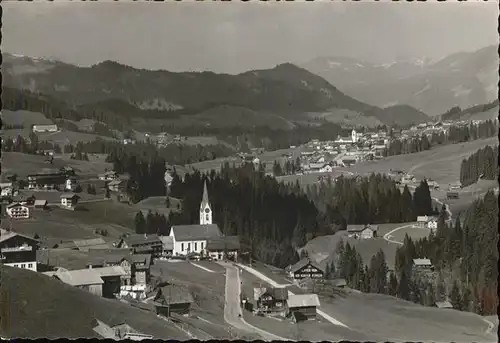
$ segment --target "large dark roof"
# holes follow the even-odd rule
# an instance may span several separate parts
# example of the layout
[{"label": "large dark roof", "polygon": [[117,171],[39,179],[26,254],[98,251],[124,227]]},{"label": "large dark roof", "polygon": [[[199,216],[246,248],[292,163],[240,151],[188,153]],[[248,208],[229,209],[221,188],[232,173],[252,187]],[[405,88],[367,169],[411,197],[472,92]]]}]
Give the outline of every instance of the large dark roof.
[{"label": "large dark roof", "polygon": [[191,294],[187,288],[179,285],[170,284],[160,288],[159,291],[158,297],[155,301],[162,305],[177,304],[190,303],[195,302]]},{"label": "large dark roof", "polygon": [[222,237],[211,238],[207,240],[206,250],[224,250],[226,249],[229,250],[239,250],[240,247],[240,243],[239,236],[220,236]]},{"label": "large dark roof", "polygon": [[158,235],[154,234],[150,235],[132,234],[125,238],[124,239],[125,243],[130,247],[137,245],[146,244],[162,244],[161,240],[159,239]]},{"label": "large dark roof", "polygon": [[308,258],[304,258],[295,264],[287,268],[290,272],[294,273],[298,271],[302,268],[309,264],[314,267],[323,272],[325,270],[316,263]]},{"label": "large dark roof", "polygon": [[217,224],[207,224],[205,225],[184,225],[172,226],[171,230],[173,231],[176,241],[199,240],[205,240],[210,238],[214,238],[222,236],[219,228]]}]

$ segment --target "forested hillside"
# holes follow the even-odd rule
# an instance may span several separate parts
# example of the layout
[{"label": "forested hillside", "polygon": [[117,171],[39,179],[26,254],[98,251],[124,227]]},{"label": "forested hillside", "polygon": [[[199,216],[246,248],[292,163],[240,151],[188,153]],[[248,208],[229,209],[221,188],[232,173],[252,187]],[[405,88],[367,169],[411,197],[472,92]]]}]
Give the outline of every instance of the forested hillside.
[{"label": "forested hillside", "polygon": [[[446,224],[446,211],[443,207],[439,216],[437,233],[415,241],[406,236],[403,245],[396,251],[396,271],[389,271],[384,254],[381,250],[366,265],[355,248],[341,240],[336,248],[336,258],[327,267],[327,277],[344,277],[349,286],[364,292],[387,294],[427,306],[433,306],[436,302],[449,300],[455,309],[472,312],[482,315],[491,315],[497,312],[498,300],[497,288],[498,268],[498,198],[490,191],[484,198],[474,202],[467,211],[463,223],[457,219],[454,225]],[[417,273],[411,269],[415,258],[429,258],[436,269],[434,273]]]},{"label": "forested hillside", "polygon": [[460,181],[463,186],[468,186],[476,182],[480,179],[493,180],[498,179],[498,172],[499,168],[498,163],[498,145],[494,147],[487,146],[477,151],[467,158],[463,160],[460,169]]}]

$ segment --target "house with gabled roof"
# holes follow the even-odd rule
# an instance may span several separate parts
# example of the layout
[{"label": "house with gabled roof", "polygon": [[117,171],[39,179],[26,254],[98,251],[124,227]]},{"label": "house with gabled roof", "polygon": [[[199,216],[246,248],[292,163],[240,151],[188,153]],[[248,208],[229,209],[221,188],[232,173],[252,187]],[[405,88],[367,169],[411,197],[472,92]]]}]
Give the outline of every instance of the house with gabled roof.
[{"label": "house with gabled roof", "polygon": [[127,236],[122,238],[117,244],[117,248],[125,248],[130,249],[135,254],[150,254],[154,257],[158,257],[161,256],[163,248],[163,244],[157,234],[131,234]]},{"label": "house with gabled roof", "polygon": [[44,274],[54,277],[65,283],[78,288],[83,289],[95,295],[102,296],[102,289],[104,282],[98,273],[91,269],[69,270],[60,268],[55,272],[45,272]]},{"label": "house with gabled roof", "polygon": [[290,277],[291,277],[295,280],[300,280],[306,278],[316,279],[320,279],[324,278],[325,272],[324,268],[323,268],[313,261],[308,258],[304,258],[293,265],[287,266],[286,270]]},{"label": "house with gabled roof", "polygon": [[31,237],[8,230],[0,229],[0,262],[5,265],[13,267],[16,267],[37,272],[37,251],[39,247],[39,241]]},{"label": "house with gabled roof", "polygon": [[286,301],[288,315],[292,316],[296,322],[313,319],[315,319],[317,312],[317,308],[320,307],[320,302],[317,294],[297,294],[295,295],[290,295]]},{"label": "house with gabled roof", "polygon": [[254,301],[255,307],[260,311],[269,313],[272,312],[276,312],[285,311],[286,303],[288,296],[288,290],[283,287],[279,288],[269,287],[255,287],[254,290]]},{"label": "house with gabled roof", "polygon": [[74,209],[76,206],[80,198],[77,194],[73,193],[64,193],[60,196],[61,202],[61,207],[68,209]]},{"label": "house with gabled roof", "polygon": [[157,314],[169,317],[174,313],[185,315],[189,314],[190,309],[191,305],[194,301],[193,297],[190,291],[185,287],[180,285],[172,284],[168,284],[158,288],[156,294],[154,298],[154,302]]},{"label": "house with gabled roof", "polygon": [[15,202],[6,206],[6,212],[8,216],[14,219],[26,219],[30,217],[30,211],[28,207],[17,202]]},{"label": "house with gabled roof", "polygon": [[237,260],[238,252],[240,248],[240,241],[239,236],[220,236],[216,237],[208,238],[206,245],[206,250],[209,256],[213,259],[217,260],[221,260],[227,258],[234,260]]},{"label": "house with gabled roof", "polygon": [[378,229],[378,225],[347,225],[347,227],[348,237],[352,237],[358,239],[370,239],[376,237]]}]

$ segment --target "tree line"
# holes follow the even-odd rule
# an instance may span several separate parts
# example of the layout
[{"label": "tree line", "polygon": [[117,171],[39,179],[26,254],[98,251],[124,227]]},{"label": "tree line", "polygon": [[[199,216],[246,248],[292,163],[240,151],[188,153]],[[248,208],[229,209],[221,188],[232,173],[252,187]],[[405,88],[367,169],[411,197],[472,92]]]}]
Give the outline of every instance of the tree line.
[{"label": "tree line", "polygon": [[275,160],[273,164],[272,171],[274,176],[277,177],[285,175],[292,175],[296,174],[300,169],[301,171],[301,163],[299,158],[297,156],[296,160],[292,161],[288,159],[283,164],[276,160]]},{"label": "tree line", "polygon": [[305,186],[305,193],[318,207],[321,211],[325,211],[331,222],[339,225],[342,230],[348,224],[368,224],[408,222],[415,221],[417,216],[426,215],[433,215],[437,213],[437,209],[433,207],[429,187],[426,180],[422,180],[412,194],[406,185],[401,193],[399,186],[390,178],[385,175],[377,174],[372,174],[367,177],[348,178],[341,176],[334,180],[328,177],[325,182]]},{"label": "tree line", "polygon": [[479,179],[494,180],[498,178],[498,146],[493,147],[487,146],[478,150],[466,159],[462,161],[460,169],[460,181],[463,186],[468,186],[478,181]]},{"label": "tree line", "polygon": [[[437,301],[450,300],[454,308],[486,315],[495,313],[498,304],[497,289],[498,267],[498,250],[496,245],[498,240],[498,199],[493,192],[488,192],[483,198],[475,201],[466,212],[462,221],[458,216],[454,224],[447,223],[447,215],[444,207],[438,217],[438,228],[436,234],[432,233],[427,237],[414,241],[410,237],[405,238],[403,246],[396,251],[396,269],[399,274],[399,279],[410,280],[405,282],[409,285],[409,295],[416,297],[416,293],[426,290],[426,294]],[[411,261],[415,258],[429,258],[435,267],[437,276],[435,280],[422,277],[412,280],[408,277],[411,273]]]},{"label": "tree line", "polygon": [[390,142],[389,147],[384,150],[383,155],[388,156],[415,153],[428,150],[435,146],[449,144],[462,143],[475,140],[489,138],[495,136],[498,132],[498,126],[493,120],[488,120],[480,123],[462,126],[454,125],[450,127],[447,133],[441,132],[428,135],[424,134],[415,136],[415,137],[403,139],[394,139]]}]

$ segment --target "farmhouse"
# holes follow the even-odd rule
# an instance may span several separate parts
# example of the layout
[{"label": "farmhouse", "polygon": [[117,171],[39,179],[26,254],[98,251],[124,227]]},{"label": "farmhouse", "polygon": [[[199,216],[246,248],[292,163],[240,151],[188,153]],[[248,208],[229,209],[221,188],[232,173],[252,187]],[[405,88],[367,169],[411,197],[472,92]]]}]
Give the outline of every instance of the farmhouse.
[{"label": "farmhouse", "polygon": [[27,176],[28,185],[28,189],[32,190],[37,189],[54,189],[60,185],[65,184],[66,180],[66,175],[63,173],[42,173],[40,174],[31,174]]},{"label": "farmhouse", "polygon": [[8,216],[14,219],[25,219],[29,218],[30,214],[29,208],[26,206],[19,203],[12,203],[6,206],[6,212]]},{"label": "farmhouse", "polygon": [[71,271],[60,268],[55,272],[49,272],[43,273],[56,278],[65,283],[70,285],[87,291],[95,295],[102,296],[102,289],[104,282],[97,272],[96,272],[91,269],[71,270]]},{"label": "farmhouse", "polygon": [[163,244],[158,235],[154,234],[150,235],[144,234],[145,235],[137,234],[131,234],[126,237],[122,238],[118,244],[117,243],[117,248],[126,248],[131,249],[133,253],[142,254],[152,254],[154,258],[161,256],[163,248]]},{"label": "farmhouse", "polygon": [[150,281],[150,270],[152,262],[151,255],[147,254],[134,254],[129,257],[132,265],[133,265],[133,283],[139,285],[147,285]]},{"label": "farmhouse", "polygon": [[33,125],[32,131],[35,132],[56,132],[58,129],[57,125],[53,124],[54,125]]},{"label": "farmhouse", "polygon": [[295,280],[300,280],[306,278],[316,279],[320,279],[324,278],[325,273],[324,269],[314,262],[308,258],[304,258],[295,264],[287,267],[286,270],[290,276]]},{"label": "farmhouse", "polygon": [[228,259],[237,260],[238,252],[240,248],[240,242],[238,236],[219,236],[221,237],[208,238],[206,245],[206,250],[209,256],[216,260]]},{"label": "farmhouse", "polygon": [[434,268],[430,260],[426,258],[419,258],[417,259],[413,259],[413,270],[416,271],[430,271],[434,270]]},{"label": "farmhouse", "polygon": [[433,219],[432,219],[427,222],[427,228],[433,232],[435,232],[437,229],[437,220]]},{"label": "farmhouse", "polygon": [[288,298],[288,290],[285,288],[276,288],[268,287],[266,288],[258,287],[254,289],[254,301],[255,307],[258,311],[267,312],[278,312],[285,311],[286,306],[286,302]]},{"label": "farmhouse", "polygon": [[[87,268],[91,269],[98,268],[114,266],[119,266],[125,271],[125,275],[121,276],[121,286],[130,286],[133,282],[133,278],[135,278],[135,270],[133,262],[129,255],[128,256],[126,252],[122,254],[110,254],[107,256],[101,257],[97,257],[93,256],[87,264]],[[89,250],[90,254],[94,253],[95,251]]]},{"label": "farmhouse", "polygon": [[290,295],[286,303],[287,313],[293,317],[295,321],[302,321],[316,318],[317,307],[321,306],[317,294],[299,294],[297,295]]},{"label": "farmhouse", "polygon": [[369,239],[373,238],[377,236],[378,226],[376,225],[347,225],[348,238],[349,237],[351,237],[356,239],[360,238],[361,239]]},{"label": "farmhouse", "polygon": [[1,250],[0,260],[4,265],[37,271],[37,260],[36,256],[39,245],[39,241],[30,237],[13,232],[8,230],[0,229],[0,252]]},{"label": "farmhouse", "polygon": [[60,196],[61,202],[61,206],[68,209],[74,209],[76,206],[80,197],[77,195],[73,193],[65,193]]},{"label": "farmhouse", "polygon": [[184,315],[188,315],[190,310],[191,305],[194,301],[194,300],[189,290],[181,286],[172,284],[169,284],[158,288],[157,292],[154,298],[154,302],[156,309],[157,314],[162,315],[166,317],[170,317],[171,313],[175,313]]}]

